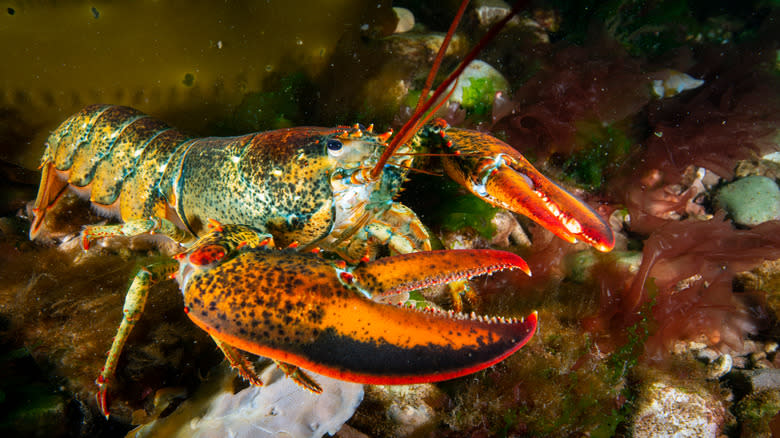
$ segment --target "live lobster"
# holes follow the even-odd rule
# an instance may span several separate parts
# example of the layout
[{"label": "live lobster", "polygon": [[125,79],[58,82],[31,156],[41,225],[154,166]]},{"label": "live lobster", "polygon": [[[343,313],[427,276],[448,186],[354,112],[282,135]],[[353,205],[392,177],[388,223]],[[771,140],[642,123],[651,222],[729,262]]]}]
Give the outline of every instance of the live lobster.
[{"label": "live lobster", "polygon": [[[121,225],[89,226],[82,233],[85,249],[93,240],[112,235],[164,234],[189,248],[177,257],[182,262],[178,274],[190,318],[210,333],[230,361],[250,382],[261,384],[250,367],[233,347],[272,357],[300,384],[316,392],[318,386],[296,366],[341,378],[371,383],[405,383],[442,380],[482,369],[514,352],[528,340],[536,327],[535,314],[520,321],[487,323],[480,318],[424,316],[402,309],[371,311],[379,320],[372,323],[363,317],[343,324],[350,329],[340,332],[331,325],[310,325],[292,314],[306,310],[314,315],[342,309],[341,318],[351,318],[346,306],[375,309],[369,298],[399,288],[403,276],[412,276],[415,288],[507,268],[524,268],[519,257],[497,251],[475,251],[469,254],[433,253],[427,229],[410,209],[394,200],[415,160],[423,151],[440,153],[445,171],[468,190],[490,203],[524,214],[568,241],[582,240],[605,252],[613,247],[613,232],[592,209],[542,175],[512,147],[482,132],[450,128],[441,120],[428,123],[425,114],[440,98],[465,66],[512,15],[496,25],[427,101],[421,100],[413,116],[388,145],[392,132],[374,133],[372,125],[328,128],[299,127],[226,138],[192,138],[131,108],[93,104],[63,122],[49,137],[42,160],[43,173],[30,232],[31,240],[40,234],[46,214],[67,189],[87,197],[99,211],[122,220]],[[172,263],[139,272],[126,298],[124,317],[99,380],[98,404],[107,416],[106,390],[127,335],[143,309],[149,284],[177,271]],[[240,278],[269,278],[274,275],[293,285],[285,310],[291,313],[269,328],[248,336],[247,326],[257,327],[263,314],[271,313],[268,300],[258,298],[280,284],[267,281],[253,290]],[[414,321],[406,329],[420,331],[427,344],[414,344],[401,334],[401,320]],[[335,264],[304,254],[313,248],[331,252],[346,260]],[[478,332],[466,342],[449,337],[429,340],[428,333]],[[420,253],[371,261],[382,244],[398,254]],[[383,354],[350,354],[346,363],[331,362],[338,353],[350,349]],[[271,252],[260,248],[273,240],[281,246],[298,247],[298,251]],[[396,338],[386,339],[372,331],[384,327]],[[242,306],[219,310],[238,298]],[[410,269],[411,265],[428,265],[432,271]],[[355,289],[366,280],[375,287]],[[312,282],[302,271],[323,279]],[[431,355],[429,359],[409,360],[420,355]]]}]

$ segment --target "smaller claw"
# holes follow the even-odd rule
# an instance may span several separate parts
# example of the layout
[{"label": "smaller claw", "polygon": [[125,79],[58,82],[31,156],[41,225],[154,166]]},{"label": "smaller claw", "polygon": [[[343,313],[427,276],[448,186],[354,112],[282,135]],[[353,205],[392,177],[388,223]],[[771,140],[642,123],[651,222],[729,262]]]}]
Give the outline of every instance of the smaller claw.
[{"label": "smaller claw", "polygon": [[516,150],[503,142],[479,132],[459,129],[448,129],[447,135],[456,150],[462,153],[456,157],[448,156],[443,158],[444,169],[455,180],[485,201],[528,217],[565,240],[573,243],[579,238],[600,251],[607,252],[614,248],[614,234],[602,217],[586,204],[544,176],[536,169]]}]

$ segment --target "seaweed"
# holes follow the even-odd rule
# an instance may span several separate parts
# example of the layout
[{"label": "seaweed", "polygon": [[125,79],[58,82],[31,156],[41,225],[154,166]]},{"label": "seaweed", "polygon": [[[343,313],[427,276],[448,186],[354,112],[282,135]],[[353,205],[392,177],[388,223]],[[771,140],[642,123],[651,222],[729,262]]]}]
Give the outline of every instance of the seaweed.
[{"label": "seaweed", "polygon": [[565,175],[590,190],[599,190],[607,180],[611,172],[630,152],[636,143],[620,124],[610,124],[604,125],[600,124],[583,122],[577,127],[576,142],[583,145],[573,154],[568,157],[563,165]]},{"label": "seaweed", "polygon": [[315,94],[314,86],[310,78],[304,72],[300,71],[280,76],[275,76],[264,84],[265,91],[259,91],[246,94],[236,108],[232,119],[227,128],[232,131],[240,133],[285,128],[308,124],[311,117],[313,103],[308,97]]}]

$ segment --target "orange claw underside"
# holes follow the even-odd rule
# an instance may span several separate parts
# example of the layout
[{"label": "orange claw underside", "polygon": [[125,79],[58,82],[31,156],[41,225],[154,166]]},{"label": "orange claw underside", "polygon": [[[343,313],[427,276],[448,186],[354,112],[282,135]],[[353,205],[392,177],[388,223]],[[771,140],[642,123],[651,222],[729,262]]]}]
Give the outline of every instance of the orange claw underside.
[{"label": "orange claw underside", "polygon": [[528,269],[522,259],[511,253],[489,250],[436,251],[410,254],[382,259],[356,268],[344,276],[330,263],[315,256],[288,251],[250,250],[192,279],[185,291],[185,303],[194,322],[212,335],[237,348],[298,366],[328,376],[356,382],[378,384],[405,384],[446,380],[474,372],[500,361],[521,348],[533,336],[537,323],[536,312],[522,319],[472,317],[448,312],[421,311],[377,303],[362,295],[412,289],[469,277],[501,269]]},{"label": "orange claw underside", "polygon": [[589,206],[541,174],[515,149],[497,139],[476,131],[450,128],[445,133],[458,155],[445,157],[443,162],[448,174],[455,180],[485,201],[528,217],[570,243],[580,239],[602,252],[610,251],[614,246],[614,235],[607,223]]}]

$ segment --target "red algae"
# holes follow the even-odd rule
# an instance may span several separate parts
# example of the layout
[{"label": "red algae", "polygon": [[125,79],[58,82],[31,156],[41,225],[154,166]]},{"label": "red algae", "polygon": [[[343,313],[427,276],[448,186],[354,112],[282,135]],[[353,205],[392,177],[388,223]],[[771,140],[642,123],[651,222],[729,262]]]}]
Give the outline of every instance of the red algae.
[{"label": "red algae", "polygon": [[590,329],[607,328],[611,334],[620,333],[643,318],[649,318],[654,329],[644,346],[648,359],[657,360],[665,356],[672,342],[679,340],[693,340],[704,336],[710,344],[725,348],[738,349],[748,333],[756,333],[763,321],[756,317],[743,299],[747,295],[734,293],[732,284],[736,274],[754,267],[764,260],[780,257],[780,221],[767,222],[748,230],[738,230],[728,221],[723,220],[723,214],[719,214],[711,220],[670,222],[656,229],[645,242],[642,264],[628,288],[621,288],[627,277],[602,278],[613,273],[597,270],[595,274],[603,286],[609,287],[602,298],[602,305],[599,316],[585,322]]},{"label": "red algae", "polygon": [[[722,177],[730,179],[737,161],[776,150],[777,146],[773,138],[780,120],[780,82],[774,74],[762,72],[762,65],[770,61],[754,55],[738,55],[721,51],[718,57],[706,56],[694,69],[696,76],[705,79],[705,85],[695,91],[688,98],[665,100],[649,107],[648,117],[653,133],[647,140],[647,150],[643,157],[643,168],[660,170],[669,184],[678,182],[686,167],[692,165],[709,169]],[[773,50],[758,50],[766,56],[774,54]]]},{"label": "red algae", "polygon": [[[649,76],[641,71],[639,63],[627,57],[622,49],[604,43],[604,47],[593,46],[586,48],[571,47],[559,50],[542,61],[543,67],[519,88],[511,100],[512,106],[503,98],[494,107],[494,118],[497,122],[497,129],[506,129],[511,144],[516,145],[523,151],[532,150],[538,154],[572,153],[577,146],[575,138],[581,122],[595,120],[604,125],[623,120],[638,113],[650,100]],[[647,83],[646,87],[637,85]]]}]

